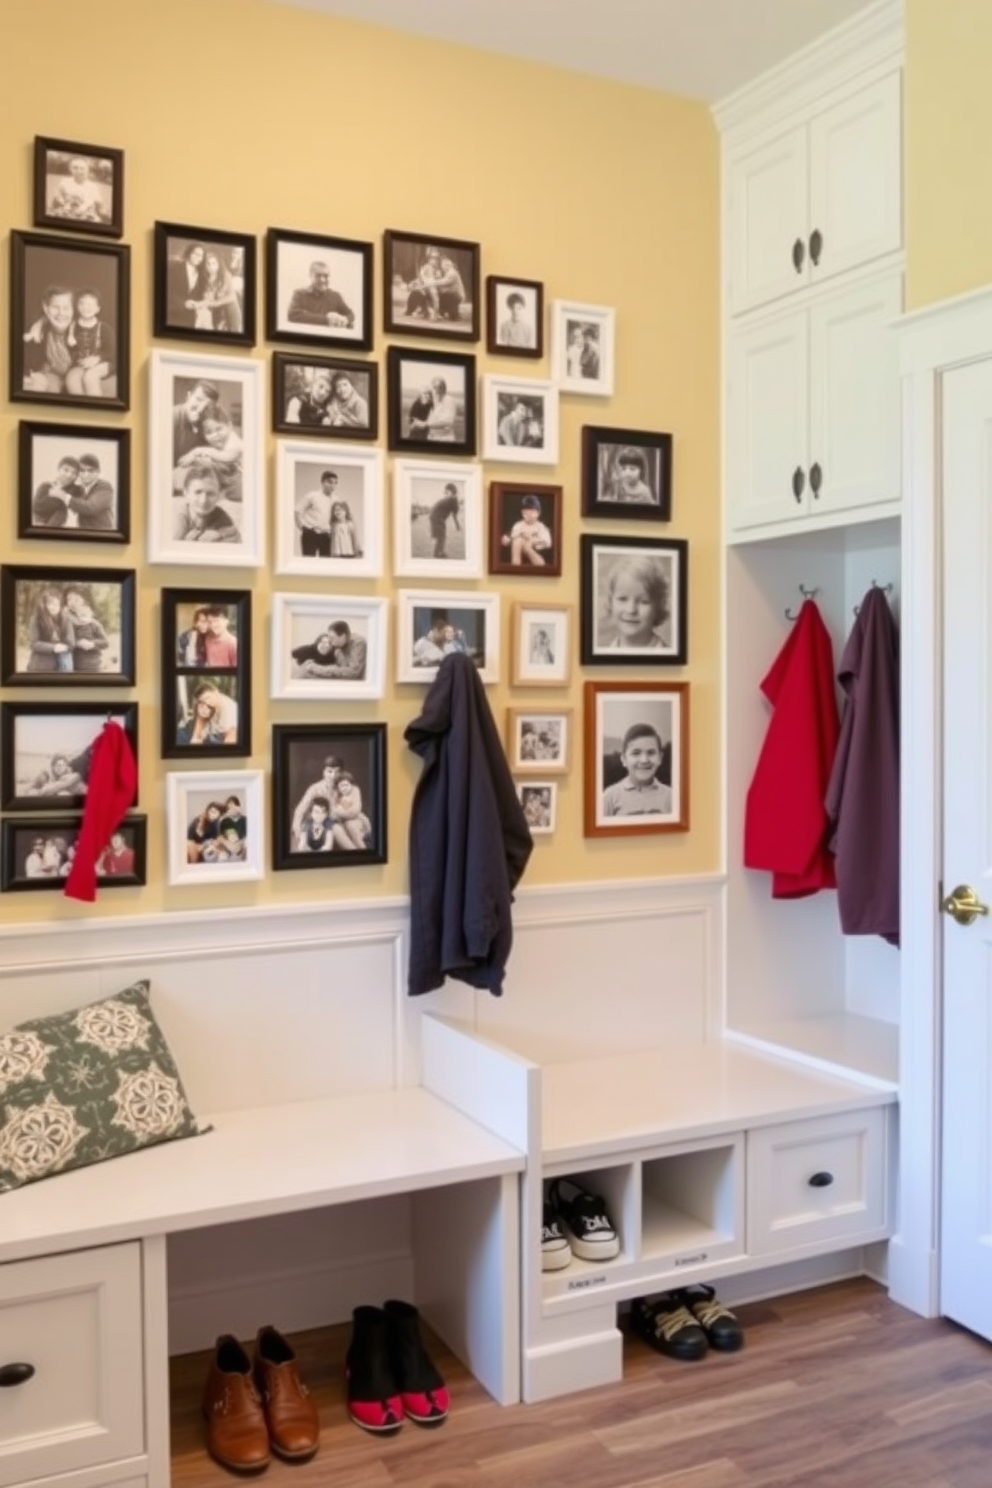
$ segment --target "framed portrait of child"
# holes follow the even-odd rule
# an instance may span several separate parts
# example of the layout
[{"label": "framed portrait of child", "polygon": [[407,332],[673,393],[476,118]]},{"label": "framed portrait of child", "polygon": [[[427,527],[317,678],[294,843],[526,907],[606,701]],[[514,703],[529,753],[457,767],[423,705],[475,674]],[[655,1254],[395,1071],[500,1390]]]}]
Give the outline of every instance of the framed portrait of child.
[{"label": "framed portrait of child", "polygon": [[689,758],[689,683],[587,682],[584,688],[584,832],[587,837],[630,835],[689,830],[688,762]]}]

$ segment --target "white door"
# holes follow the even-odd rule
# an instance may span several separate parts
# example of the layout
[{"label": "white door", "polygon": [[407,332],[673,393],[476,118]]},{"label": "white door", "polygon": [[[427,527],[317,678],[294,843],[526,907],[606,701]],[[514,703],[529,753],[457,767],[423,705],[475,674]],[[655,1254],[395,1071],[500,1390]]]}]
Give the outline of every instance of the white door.
[{"label": "white door", "polygon": [[[992,907],[992,359],[950,371],[943,377],[943,686],[944,690],[943,773],[944,818],[943,893],[948,896],[958,885],[974,891],[978,901]],[[981,913],[967,926],[943,915],[943,1080],[940,1309],[943,1314],[992,1340],[992,915]]]},{"label": "white door", "polygon": [[736,314],[773,300],[806,285],[809,280],[807,166],[807,133],[804,125],[729,160],[728,219],[731,236],[729,259],[731,313]]},{"label": "white door", "polygon": [[819,300],[810,310],[810,403],[809,482],[812,495],[811,509],[821,514],[899,502],[901,491],[901,402],[897,342],[890,329],[902,307],[902,274],[896,271]]},{"label": "white door", "polygon": [[735,453],[727,472],[728,522],[732,534],[772,523],[793,521],[809,510],[808,431],[809,322],[806,311],[797,311],[732,334],[728,346],[727,417],[728,421],[727,448]]},{"label": "white door", "polygon": [[809,124],[810,150],[809,264],[811,282],[817,282],[901,249],[902,243],[901,74],[895,71],[817,115]]}]

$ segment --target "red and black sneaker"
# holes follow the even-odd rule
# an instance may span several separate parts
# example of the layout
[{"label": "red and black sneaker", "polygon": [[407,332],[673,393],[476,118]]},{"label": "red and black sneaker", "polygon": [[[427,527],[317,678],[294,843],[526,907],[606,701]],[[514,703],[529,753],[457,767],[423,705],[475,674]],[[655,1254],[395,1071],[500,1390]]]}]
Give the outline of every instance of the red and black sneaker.
[{"label": "red and black sneaker", "polygon": [[392,1367],[387,1337],[387,1319],[383,1309],[371,1306],[358,1306],[353,1311],[353,1330],[345,1361],[347,1403],[351,1419],[364,1430],[380,1435],[394,1435],[403,1425],[404,1407]]},{"label": "red and black sneaker", "polygon": [[393,1376],[397,1384],[404,1413],[414,1424],[428,1428],[440,1426],[447,1419],[450,1403],[449,1392],[440,1374],[425,1350],[419,1333],[419,1316],[416,1308],[409,1303],[393,1300],[385,1302],[383,1309],[386,1317],[389,1354]]}]

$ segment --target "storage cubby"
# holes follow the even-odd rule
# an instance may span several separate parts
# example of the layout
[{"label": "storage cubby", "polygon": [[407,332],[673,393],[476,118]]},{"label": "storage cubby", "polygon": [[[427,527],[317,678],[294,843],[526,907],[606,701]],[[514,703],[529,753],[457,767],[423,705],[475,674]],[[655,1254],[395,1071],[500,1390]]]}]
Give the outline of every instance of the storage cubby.
[{"label": "storage cubby", "polygon": [[709,1263],[743,1250],[742,1145],[739,1139],[645,1159],[641,1164],[641,1210],[640,1258],[667,1272]]}]

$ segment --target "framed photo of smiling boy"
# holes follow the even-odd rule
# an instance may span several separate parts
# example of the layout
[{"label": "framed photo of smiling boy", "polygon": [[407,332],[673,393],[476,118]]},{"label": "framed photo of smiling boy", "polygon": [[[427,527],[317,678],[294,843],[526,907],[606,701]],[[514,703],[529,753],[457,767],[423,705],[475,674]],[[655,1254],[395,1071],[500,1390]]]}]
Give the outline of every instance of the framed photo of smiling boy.
[{"label": "framed photo of smiling boy", "polygon": [[649,539],[583,534],[580,538],[581,570],[581,661],[583,665],[620,666],[683,665],[687,662],[688,568],[688,542],[684,539]]},{"label": "framed photo of smiling boy", "polygon": [[148,562],[254,568],[264,562],[263,478],[264,452],[262,419],[264,363],[260,360],[152,351],[150,369]]},{"label": "framed photo of smiling boy", "polygon": [[587,837],[634,835],[688,830],[689,824],[689,683],[587,682],[584,688],[584,832]]}]

